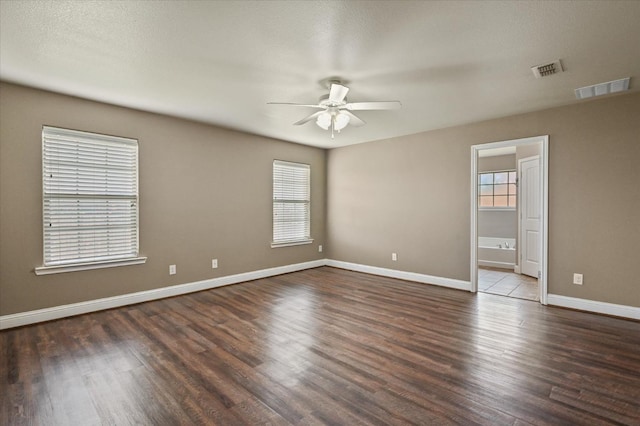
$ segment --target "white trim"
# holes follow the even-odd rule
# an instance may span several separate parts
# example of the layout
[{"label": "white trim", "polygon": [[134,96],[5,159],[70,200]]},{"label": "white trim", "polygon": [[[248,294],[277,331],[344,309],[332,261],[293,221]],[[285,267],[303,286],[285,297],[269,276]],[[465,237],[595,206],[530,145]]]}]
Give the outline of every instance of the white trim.
[{"label": "white trim", "polygon": [[135,258],[121,259],[115,260],[85,263],[81,263],[66,265],[36,267],[34,271],[36,275],[45,275],[70,272],[106,268],[142,264],[146,263],[147,257],[139,257]]},{"label": "white trim", "polygon": [[301,240],[286,242],[271,242],[271,248],[275,248],[293,246],[312,244],[314,240],[312,239],[304,239],[306,240]]},{"label": "white trim", "polygon": [[511,270],[515,270],[515,265],[514,263],[502,262],[494,261],[482,260],[478,260],[478,266],[482,266],[489,267],[499,268]]},{"label": "white trim", "polygon": [[478,210],[481,211],[516,211],[516,207],[479,207]]},{"label": "white trim", "polygon": [[1,316],[0,317],[0,330],[42,322],[92,312],[175,296],[232,284],[293,272],[323,266],[327,263],[325,259],[318,260],[243,273],[161,288],[71,304]]},{"label": "white trim", "polygon": [[[329,266],[371,274],[470,291],[471,283],[466,281],[371,266],[326,259],[312,261],[249,272],[145,291],[106,298],[1,316],[0,317],[0,330],[6,329],[113,308],[180,295],[277,275],[324,266]],[[584,311],[640,320],[640,307],[614,304],[553,294],[549,294],[547,300],[548,304],[561,307],[576,309]]]},{"label": "white trim", "polygon": [[471,146],[471,226],[470,247],[471,251],[470,266],[470,291],[477,292],[478,287],[477,278],[477,268],[478,264],[477,251],[477,213],[478,207],[477,203],[478,193],[477,176],[478,172],[477,161],[481,151],[489,149],[526,145],[537,143],[541,146],[542,168],[541,172],[542,186],[542,198],[541,202],[542,216],[541,230],[542,242],[541,246],[539,288],[540,286],[540,303],[544,305],[548,303],[547,299],[548,285],[548,197],[549,147],[549,135],[481,144]]},{"label": "white trim", "polygon": [[549,230],[549,213],[548,215],[549,202],[549,135],[543,137],[541,149],[543,173],[541,173],[542,183],[542,228],[543,226],[542,235],[543,243],[541,249],[542,253],[541,258],[542,262],[541,267],[541,277],[539,278],[540,294],[540,303],[544,305],[548,305],[548,267],[549,263],[548,254]]},{"label": "white trim", "polygon": [[479,150],[472,145],[471,150],[471,209],[470,238],[471,242],[470,253],[470,286],[469,291],[476,293],[478,290],[478,232],[477,228],[478,218],[478,210],[477,206],[478,200],[478,162]]},{"label": "white trim", "polygon": [[470,282],[461,280],[434,276],[379,267],[327,259],[326,264],[328,266],[376,275],[435,285],[461,290],[470,291]]},{"label": "white trim", "polygon": [[272,164],[274,164],[301,169],[310,170],[311,166],[311,165],[307,163],[295,162],[283,160],[274,159]]},{"label": "white trim", "polygon": [[640,320],[640,307],[629,306],[609,303],[565,296],[554,294],[548,294],[548,304],[551,305],[584,311],[603,314],[632,319]]},{"label": "white trim", "polygon": [[460,290],[470,291],[471,283],[467,281],[416,273],[327,259],[317,260],[260,270],[155,289],[82,302],[7,315],[0,317],[0,330],[23,326],[72,316],[175,296],[258,279],[324,266],[328,266],[376,275],[445,287]]}]

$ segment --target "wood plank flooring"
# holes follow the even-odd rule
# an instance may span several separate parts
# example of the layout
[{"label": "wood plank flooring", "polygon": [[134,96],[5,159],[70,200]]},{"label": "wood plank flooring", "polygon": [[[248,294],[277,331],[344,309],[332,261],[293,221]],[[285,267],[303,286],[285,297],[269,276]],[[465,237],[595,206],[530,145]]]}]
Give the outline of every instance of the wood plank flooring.
[{"label": "wood plank flooring", "polygon": [[202,292],[0,332],[1,425],[132,425],[218,424],[223,425],[307,425],[325,424],[348,425],[458,424],[511,425],[543,424],[558,425],[640,424],[640,323],[539,305],[534,302],[485,294],[476,294],[324,267]]}]

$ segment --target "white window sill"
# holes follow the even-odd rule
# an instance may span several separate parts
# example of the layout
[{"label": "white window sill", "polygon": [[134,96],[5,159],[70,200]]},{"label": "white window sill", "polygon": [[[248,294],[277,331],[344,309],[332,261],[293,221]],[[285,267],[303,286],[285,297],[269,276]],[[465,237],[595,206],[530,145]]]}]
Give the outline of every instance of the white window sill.
[{"label": "white window sill", "polygon": [[133,258],[106,261],[82,263],[53,266],[44,266],[35,268],[35,275],[44,275],[79,271],[115,267],[131,265],[142,264],[146,262],[147,257],[139,257]]},{"label": "white window sill", "polygon": [[516,211],[516,208],[514,207],[479,207],[478,210],[481,211]]},{"label": "white window sill", "polygon": [[271,244],[271,248],[277,248],[282,247],[293,246],[311,244],[313,243],[313,239],[307,239],[303,240],[300,240],[284,242],[272,242]]}]

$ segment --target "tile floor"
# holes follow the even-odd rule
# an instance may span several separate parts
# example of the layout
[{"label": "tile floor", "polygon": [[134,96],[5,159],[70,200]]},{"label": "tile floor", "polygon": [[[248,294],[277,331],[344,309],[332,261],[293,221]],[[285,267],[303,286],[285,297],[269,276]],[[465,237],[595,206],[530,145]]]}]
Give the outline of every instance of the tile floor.
[{"label": "tile floor", "polygon": [[482,292],[535,301],[539,301],[538,279],[513,272],[508,270],[496,268],[478,267],[478,291]]}]

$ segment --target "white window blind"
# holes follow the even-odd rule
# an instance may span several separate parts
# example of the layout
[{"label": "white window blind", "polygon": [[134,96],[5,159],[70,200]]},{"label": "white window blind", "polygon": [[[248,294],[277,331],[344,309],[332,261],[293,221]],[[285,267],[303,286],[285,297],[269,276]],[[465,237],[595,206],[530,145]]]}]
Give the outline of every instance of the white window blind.
[{"label": "white window blind", "polygon": [[138,256],[138,144],[136,140],[44,126],[43,131],[43,175],[44,267],[104,262],[134,258]]},{"label": "white window blind", "polygon": [[277,160],[273,161],[273,246],[301,243],[310,243],[310,166],[305,164],[287,162]]}]

